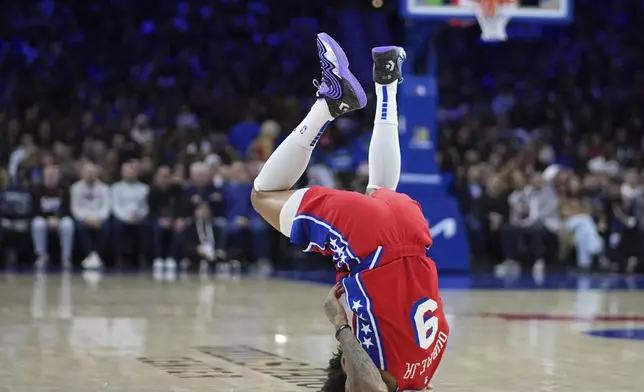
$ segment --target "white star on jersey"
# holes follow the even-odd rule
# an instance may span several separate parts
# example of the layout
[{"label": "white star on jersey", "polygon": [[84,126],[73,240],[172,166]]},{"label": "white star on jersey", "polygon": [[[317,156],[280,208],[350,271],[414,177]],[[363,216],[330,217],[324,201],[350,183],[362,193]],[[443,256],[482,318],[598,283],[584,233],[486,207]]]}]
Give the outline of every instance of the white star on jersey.
[{"label": "white star on jersey", "polygon": [[348,257],[345,253],[346,253],[346,247],[342,245],[342,243],[338,244],[338,240],[335,238],[333,238],[329,240],[329,247],[332,252],[333,250],[333,259],[336,260],[340,260],[338,264],[339,266],[346,263],[346,261]]},{"label": "white star on jersey", "polygon": [[371,338],[364,338],[366,339],[362,342],[362,346],[363,345],[368,349],[374,344],[371,342]]},{"label": "white star on jersey", "polygon": [[370,327],[371,326],[367,324],[363,324],[361,331],[365,334],[372,333],[372,331]]},{"label": "white star on jersey", "polygon": [[356,312],[364,305],[362,305],[360,300],[356,301],[353,301],[352,311]]}]

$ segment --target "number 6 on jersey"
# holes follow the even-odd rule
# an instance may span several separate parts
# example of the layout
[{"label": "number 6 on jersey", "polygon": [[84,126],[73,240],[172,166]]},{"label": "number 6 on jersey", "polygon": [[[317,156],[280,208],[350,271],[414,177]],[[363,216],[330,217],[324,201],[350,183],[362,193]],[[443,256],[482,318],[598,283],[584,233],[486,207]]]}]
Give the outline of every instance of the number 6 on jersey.
[{"label": "number 6 on jersey", "polygon": [[435,340],[438,329],[438,317],[433,314],[438,309],[438,302],[428,298],[423,298],[415,303],[412,307],[411,316],[412,325],[416,333],[416,343],[423,349],[429,349]]}]

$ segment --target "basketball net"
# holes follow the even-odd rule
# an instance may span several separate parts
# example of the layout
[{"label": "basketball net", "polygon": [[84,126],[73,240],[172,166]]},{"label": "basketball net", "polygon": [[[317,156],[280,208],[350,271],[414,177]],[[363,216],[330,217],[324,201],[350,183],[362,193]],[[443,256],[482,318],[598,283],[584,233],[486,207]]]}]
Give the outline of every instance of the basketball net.
[{"label": "basketball net", "polygon": [[484,41],[503,41],[507,40],[506,27],[511,17],[511,13],[517,6],[516,0],[460,0],[459,5],[472,9],[475,14],[482,31],[481,39]]}]

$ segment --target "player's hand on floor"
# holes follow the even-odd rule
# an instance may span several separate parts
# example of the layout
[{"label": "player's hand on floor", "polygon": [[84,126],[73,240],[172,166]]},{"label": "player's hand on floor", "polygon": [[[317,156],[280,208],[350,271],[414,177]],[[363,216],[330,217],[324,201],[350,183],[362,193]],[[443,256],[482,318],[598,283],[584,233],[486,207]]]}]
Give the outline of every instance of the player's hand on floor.
[{"label": "player's hand on floor", "polygon": [[336,327],[341,325],[348,324],[348,321],[345,310],[340,301],[339,298],[342,294],[343,289],[341,284],[337,283],[338,284],[334,285],[327,296],[324,306],[325,313],[330,322],[334,324]]}]

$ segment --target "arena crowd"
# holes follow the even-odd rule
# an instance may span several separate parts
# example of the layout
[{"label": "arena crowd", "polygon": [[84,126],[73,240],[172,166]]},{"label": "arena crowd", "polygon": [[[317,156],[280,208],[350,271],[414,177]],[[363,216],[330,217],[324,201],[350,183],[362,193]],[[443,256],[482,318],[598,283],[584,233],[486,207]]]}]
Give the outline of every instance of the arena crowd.
[{"label": "arena crowd", "polygon": [[[49,0],[36,3],[13,3],[0,14],[0,217],[4,263],[81,265],[87,268],[154,265],[158,269],[179,269],[183,261],[232,261],[232,265],[268,271],[273,267],[290,268],[303,261],[292,254],[282,238],[254,213],[247,198],[259,166],[300,119],[314,97],[310,79],[318,73],[317,53],[310,47],[318,30],[334,33],[343,2],[323,6],[313,2],[271,11],[268,1],[156,1],[96,0],[66,4]],[[632,0],[601,3],[579,0],[574,25],[548,28],[537,38],[523,38],[498,46],[481,46],[476,29],[446,29],[439,37],[440,128],[435,156],[465,217],[474,264],[495,266],[500,275],[519,263],[538,271],[552,267],[636,271],[641,258],[644,223],[642,103],[644,99],[644,35],[634,27],[642,24],[642,3]],[[314,162],[302,183],[361,190],[366,182],[366,161],[371,117],[369,110],[336,121],[319,142]]]},{"label": "arena crowd", "polygon": [[[466,34],[453,29],[445,32],[440,42],[441,50],[453,49],[450,57],[442,56],[440,132],[437,160],[451,182],[450,191],[458,200],[468,228],[471,248],[475,260],[492,264],[505,260],[496,270],[502,274],[510,267],[519,263],[540,272],[547,266],[626,271],[635,271],[642,257],[644,232],[644,199],[642,193],[644,132],[641,108],[644,97],[644,57],[638,47],[644,43],[644,35],[634,27],[644,16],[641,2],[624,0],[608,3],[576,2],[575,22],[568,26],[549,26],[538,39],[516,39],[499,46],[482,45],[474,39],[463,39]],[[517,32],[530,36],[535,31],[527,28]]]}]

